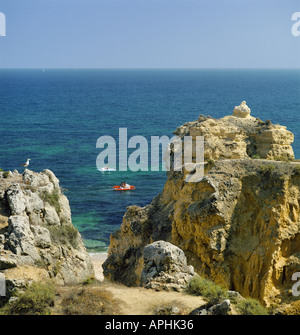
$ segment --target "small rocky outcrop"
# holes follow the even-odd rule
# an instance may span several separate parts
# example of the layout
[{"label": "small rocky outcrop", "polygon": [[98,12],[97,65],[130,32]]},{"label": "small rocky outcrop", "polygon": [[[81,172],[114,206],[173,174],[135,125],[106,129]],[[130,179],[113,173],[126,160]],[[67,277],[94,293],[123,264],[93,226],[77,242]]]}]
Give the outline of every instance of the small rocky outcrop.
[{"label": "small rocky outcrop", "polygon": [[53,279],[58,283],[63,284],[78,283],[89,277],[93,276],[94,272],[90,258],[84,246],[80,235],[76,228],[72,225],[70,208],[68,200],[61,190],[59,181],[53,173],[49,170],[38,173],[25,169],[24,173],[20,175],[17,171],[0,175],[0,272],[5,276],[8,293],[14,289],[24,287],[29,281],[38,280]]},{"label": "small rocky outcrop", "polygon": [[209,303],[194,310],[189,314],[191,315],[228,315],[231,310],[230,304],[230,300],[228,299],[216,304],[211,304]]},{"label": "small rocky outcrop", "polygon": [[[198,274],[215,282],[229,289],[264,302],[267,306],[291,299],[292,275],[300,269],[300,164],[293,161],[294,155],[291,145],[294,135],[283,126],[272,124],[251,116],[247,106],[244,102],[235,109],[234,114],[218,119],[201,116],[197,121],[185,123],[174,132],[181,140],[185,135],[194,136],[199,135],[204,137],[205,174],[203,179],[197,182],[187,182],[185,169],[176,172],[171,166],[163,191],[148,205],[142,208],[135,206],[129,207],[125,215],[120,229],[111,236],[111,241],[107,260],[104,264],[104,275],[108,278],[130,285],[139,285],[143,266],[143,251],[146,245],[159,240],[170,242],[184,251],[188,261]],[[173,152],[171,147],[171,161]]]},{"label": "small rocky outcrop", "polygon": [[243,101],[239,106],[235,106],[234,111],[233,109],[233,114],[235,117],[246,118],[252,118],[254,117],[250,116],[251,112],[250,108],[247,106],[246,101]]},{"label": "small rocky outcrop", "polygon": [[144,267],[141,276],[141,283],[145,288],[149,288],[157,290],[169,290],[181,291],[185,289],[188,282],[193,276],[195,273],[192,266],[188,266],[184,252],[180,249],[172,244],[164,241],[157,241],[145,247],[143,253]]}]

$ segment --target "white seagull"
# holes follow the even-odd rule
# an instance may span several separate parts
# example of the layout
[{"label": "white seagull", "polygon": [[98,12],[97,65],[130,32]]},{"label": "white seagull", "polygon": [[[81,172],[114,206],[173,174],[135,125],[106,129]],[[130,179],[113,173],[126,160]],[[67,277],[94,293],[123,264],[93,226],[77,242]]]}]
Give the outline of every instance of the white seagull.
[{"label": "white seagull", "polygon": [[28,167],[29,165],[29,161],[32,159],[28,158],[26,162],[26,163],[21,164],[21,166]]}]

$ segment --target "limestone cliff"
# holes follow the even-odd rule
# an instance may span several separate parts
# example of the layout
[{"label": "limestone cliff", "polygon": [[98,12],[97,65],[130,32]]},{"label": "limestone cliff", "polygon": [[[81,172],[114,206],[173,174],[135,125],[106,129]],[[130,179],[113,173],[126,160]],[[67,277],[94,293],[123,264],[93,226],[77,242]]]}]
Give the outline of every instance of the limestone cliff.
[{"label": "limestone cliff", "polygon": [[292,146],[293,134],[284,127],[265,122],[251,116],[248,106],[244,102],[234,109],[234,114],[220,119],[200,116],[198,121],[187,123],[176,130],[175,134],[181,137],[188,135],[204,135],[205,145],[205,177],[197,183],[185,182],[185,172],[170,171],[162,193],[155,198],[150,205],[143,208],[129,207],[125,214],[120,230],[112,234],[109,252],[109,257],[104,265],[104,273],[106,277],[130,285],[139,285],[142,269],[142,251],[147,244],[159,240],[169,241],[181,248],[196,272],[244,295],[259,299],[267,304],[277,303],[288,298],[293,284],[291,277],[294,272],[300,271],[300,223],[299,212],[300,190],[300,164],[292,161],[294,157]]},{"label": "limestone cliff", "polygon": [[26,169],[22,175],[17,172],[0,172],[0,271],[6,278],[8,290],[18,286],[22,287],[30,280],[43,280],[52,278],[58,283],[77,283],[93,275],[94,271],[90,258],[82,242],[81,236],[72,224],[69,203],[67,197],[63,194],[59,185],[59,181],[53,173],[49,170],[38,173]]}]

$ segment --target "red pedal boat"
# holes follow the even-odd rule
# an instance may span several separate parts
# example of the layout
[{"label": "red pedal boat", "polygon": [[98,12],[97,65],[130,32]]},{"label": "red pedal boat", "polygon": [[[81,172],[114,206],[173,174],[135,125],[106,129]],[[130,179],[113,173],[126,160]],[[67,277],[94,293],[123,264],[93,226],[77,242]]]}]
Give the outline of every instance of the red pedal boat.
[{"label": "red pedal boat", "polygon": [[130,187],[122,187],[118,185],[116,185],[112,187],[114,188],[113,189],[117,191],[123,191],[134,190],[135,188],[136,187],[131,185]]}]

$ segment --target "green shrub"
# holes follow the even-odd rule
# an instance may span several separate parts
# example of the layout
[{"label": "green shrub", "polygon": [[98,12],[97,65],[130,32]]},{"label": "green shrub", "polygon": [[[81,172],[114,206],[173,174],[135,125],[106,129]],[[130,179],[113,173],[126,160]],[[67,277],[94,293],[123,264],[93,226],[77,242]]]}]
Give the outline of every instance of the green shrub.
[{"label": "green shrub", "polygon": [[226,290],[222,287],[205,278],[202,278],[196,274],[189,282],[187,286],[187,290],[190,294],[203,296],[203,298],[210,302],[216,303],[220,301],[222,299],[226,298]]},{"label": "green shrub", "polygon": [[267,309],[260,304],[259,301],[256,300],[251,298],[246,298],[248,299],[241,300],[237,302],[236,307],[237,311],[242,315],[267,315]]},{"label": "green shrub", "polygon": [[3,176],[4,178],[8,178],[9,176],[9,171],[3,171]]},{"label": "green shrub", "polygon": [[252,159],[261,159],[261,158],[258,154],[254,154],[253,156],[252,154]]},{"label": "green shrub", "polygon": [[28,185],[24,185],[24,189],[26,190],[30,190],[32,193],[36,193],[38,189],[38,187],[36,186]]},{"label": "green shrub", "polygon": [[271,174],[275,169],[275,165],[273,164],[263,164],[265,165],[261,165],[260,168],[262,173],[265,174]]},{"label": "green shrub", "polygon": [[53,265],[52,269],[53,275],[56,277],[61,270],[62,264],[60,261],[58,261]]},{"label": "green shrub", "polygon": [[94,277],[89,277],[85,279],[82,284],[85,285],[90,285],[95,283],[96,282],[96,278]]},{"label": "green shrub", "polygon": [[207,159],[207,164],[210,168],[211,167],[215,166],[215,160],[211,159]]},{"label": "green shrub", "polygon": [[41,315],[50,314],[50,307],[53,306],[55,294],[54,287],[51,282],[44,283],[38,282],[34,282],[27,288],[25,292],[20,293],[20,292],[16,294],[16,300],[11,303],[7,303],[1,310],[1,314],[8,315]]},{"label": "green shrub", "polygon": [[49,203],[52,207],[54,207],[57,213],[59,213],[61,209],[60,207],[59,200],[60,194],[59,190],[55,189],[54,189],[52,193],[45,192],[42,197],[42,200]]},{"label": "green shrub", "polygon": [[40,259],[36,260],[35,259],[34,263],[37,267],[42,268],[46,268],[46,265],[44,260]]},{"label": "green shrub", "polygon": [[64,225],[56,226],[52,226],[50,225],[47,227],[50,233],[51,239],[54,243],[60,244],[69,245],[73,246],[75,249],[78,245],[77,239],[78,235],[78,230],[71,224],[66,224]]}]

